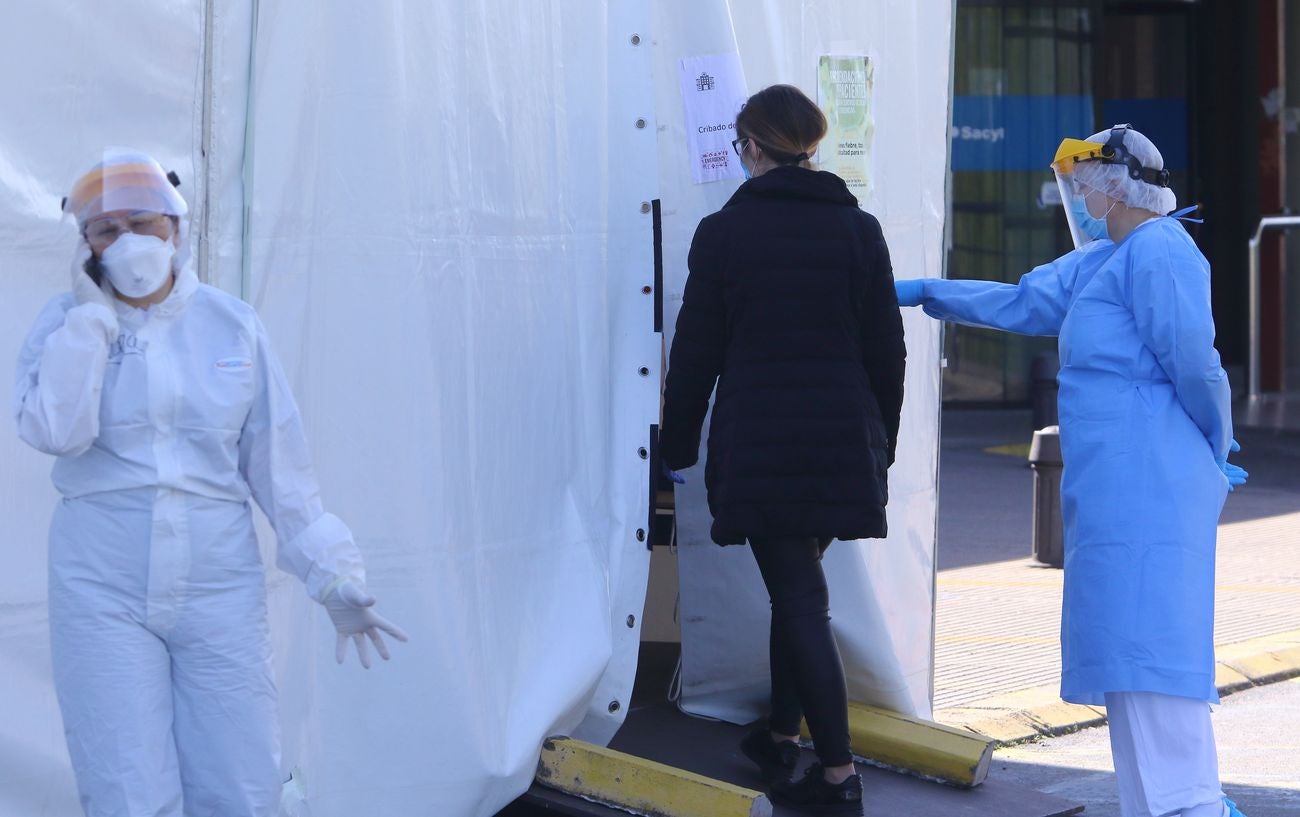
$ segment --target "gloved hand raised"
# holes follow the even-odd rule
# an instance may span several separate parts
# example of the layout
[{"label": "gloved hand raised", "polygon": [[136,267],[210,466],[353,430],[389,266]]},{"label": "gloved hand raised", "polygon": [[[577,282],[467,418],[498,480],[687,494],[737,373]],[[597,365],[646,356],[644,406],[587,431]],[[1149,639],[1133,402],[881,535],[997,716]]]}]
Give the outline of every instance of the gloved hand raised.
[{"label": "gloved hand raised", "polygon": [[924,293],[924,281],[919,279],[895,280],[895,287],[897,299],[900,307],[913,307],[921,304]]},{"label": "gloved hand raised", "polygon": [[390,654],[381,635],[382,631],[402,642],[408,642],[408,636],[403,630],[377,614],[372,608],[376,600],[349,579],[342,582],[326,597],[323,603],[337,631],[336,656],[338,663],[343,663],[349,637],[355,642],[360,662],[364,668],[369,669],[370,660],[364,635],[370,638],[381,658],[390,660]]},{"label": "gloved hand raised", "polygon": [[71,287],[78,305],[89,303],[98,303],[113,311],[112,295],[101,285],[97,285],[85,270],[86,263],[92,258],[92,250],[83,240],[79,245],[71,266]]},{"label": "gloved hand raised", "polygon": [[[1234,491],[1235,487],[1246,484],[1249,475],[1248,472],[1238,466],[1228,463],[1226,455],[1222,458],[1215,461],[1228,480],[1230,492]],[[1242,449],[1235,439],[1230,442],[1230,452],[1238,452]]]}]

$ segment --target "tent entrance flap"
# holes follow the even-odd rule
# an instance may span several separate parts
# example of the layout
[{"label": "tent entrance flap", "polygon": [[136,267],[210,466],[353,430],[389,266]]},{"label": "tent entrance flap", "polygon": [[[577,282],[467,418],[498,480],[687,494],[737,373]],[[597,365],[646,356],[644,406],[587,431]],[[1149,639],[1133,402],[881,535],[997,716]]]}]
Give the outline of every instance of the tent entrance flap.
[{"label": "tent entrance flap", "polygon": [[[853,162],[868,176],[859,204],[881,220],[897,277],[940,277],[944,229],[952,3],[946,0],[907,4],[797,2],[770,4],[735,15],[725,1],[672,0],[655,4],[655,71],[663,246],[665,337],[670,342],[687,275],[687,252],[699,219],[721,208],[737,187],[736,180],[697,183],[678,68],[683,60],[736,53],[749,93],[778,82],[799,85],[812,99],[828,99],[816,86],[823,57],[864,56],[873,68],[865,109],[872,111]],[[939,327],[913,315],[904,315],[909,362],[897,460],[889,472],[889,539],[834,544],[826,555],[833,622],[853,700],[914,716],[931,716],[940,359]],[[675,492],[682,648],[681,705],[686,712],[743,724],[764,714],[768,683],[767,644],[768,599],[752,556],[745,547],[718,548],[710,541],[702,468],[694,468]],[[855,95],[855,112],[865,107]],[[851,58],[834,63],[860,64]]]}]

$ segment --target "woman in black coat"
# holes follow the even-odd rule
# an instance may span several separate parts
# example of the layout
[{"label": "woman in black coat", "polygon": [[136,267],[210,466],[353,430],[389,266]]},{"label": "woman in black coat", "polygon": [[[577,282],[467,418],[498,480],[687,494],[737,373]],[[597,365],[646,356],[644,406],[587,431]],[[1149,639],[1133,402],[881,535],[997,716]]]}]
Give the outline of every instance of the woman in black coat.
[{"label": "woman in black coat", "polygon": [[[862,210],[839,176],[810,169],[808,158],[826,132],[826,120],[815,104],[796,88],[777,84],[752,96],[737,117],[735,146],[748,179],[723,208],[700,222],[689,253],[689,273],[670,357],[660,449],[665,467],[678,470],[696,464],[702,424],[716,383],[705,473],[714,542],[724,545],[750,543],[772,601],[771,641],[772,711],[768,725],[746,735],[741,748],[759,765],[777,803],[816,808],[821,813],[861,814],[861,787],[850,756],[844,673],[830,625],[828,593],[820,556],[832,541],[886,536],[887,468],[893,461],[902,401],[905,351],[888,250],[878,221]],[[797,759],[799,722],[806,716],[819,761],[799,783],[790,782]]]}]

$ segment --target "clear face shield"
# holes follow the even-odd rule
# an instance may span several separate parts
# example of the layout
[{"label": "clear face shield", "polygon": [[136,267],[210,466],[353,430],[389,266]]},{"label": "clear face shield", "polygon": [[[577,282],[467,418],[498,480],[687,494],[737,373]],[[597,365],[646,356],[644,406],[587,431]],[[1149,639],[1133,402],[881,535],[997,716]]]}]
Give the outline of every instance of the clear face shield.
[{"label": "clear face shield", "polygon": [[144,220],[150,215],[170,216],[181,220],[189,209],[176,188],[180,181],[173,174],[169,174],[151,157],[141,152],[125,148],[110,147],[104,150],[102,160],[79,178],[62,204],[65,217],[74,218],[82,232],[102,226],[97,222],[108,221],[125,223]]},{"label": "clear face shield", "polygon": [[1087,201],[1090,196],[1098,206],[1106,200],[1104,194],[1079,180],[1075,170],[1080,162],[1101,159],[1102,144],[1066,138],[1062,143],[1051,166],[1054,172],[1069,228],[1076,248],[1080,249],[1101,239],[1108,239],[1105,217],[1096,217],[1088,210]]},{"label": "clear face shield", "polygon": [[1108,199],[1104,193],[1082,182],[1073,174],[1064,174],[1057,172],[1056,179],[1067,221],[1075,247],[1080,249],[1099,240],[1109,240],[1106,218],[1110,211],[1098,218],[1088,208],[1089,198],[1093,201],[1094,208],[1113,208],[1114,201],[1107,205]]}]

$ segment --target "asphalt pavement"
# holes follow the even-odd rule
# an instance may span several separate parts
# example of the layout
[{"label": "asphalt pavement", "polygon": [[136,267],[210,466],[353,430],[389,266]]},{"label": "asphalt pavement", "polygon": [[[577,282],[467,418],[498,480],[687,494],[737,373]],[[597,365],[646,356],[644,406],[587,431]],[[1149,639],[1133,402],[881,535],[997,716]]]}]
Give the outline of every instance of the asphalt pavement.
[{"label": "asphalt pavement", "polygon": [[[1248,817],[1294,817],[1300,813],[1300,678],[1251,689],[1226,698],[1213,717],[1219,754],[1221,780],[1226,793]],[[1117,794],[1110,754],[1108,729],[1104,726],[1064,736],[997,750],[989,777],[1011,782],[1087,806],[1083,817],[1119,817]]]}]

